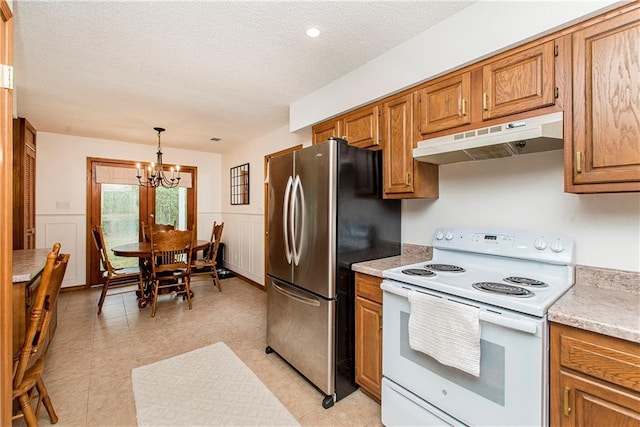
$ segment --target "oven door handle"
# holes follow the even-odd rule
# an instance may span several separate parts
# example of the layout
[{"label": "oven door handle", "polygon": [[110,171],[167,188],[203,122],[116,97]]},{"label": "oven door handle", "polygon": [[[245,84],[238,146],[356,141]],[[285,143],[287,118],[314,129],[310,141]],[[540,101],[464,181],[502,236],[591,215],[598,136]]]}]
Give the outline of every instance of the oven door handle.
[{"label": "oven door handle", "polygon": [[[535,323],[524,320],[507,318],[498,314],[485,311],[479,311],[479,319],[485,322],[531,334],[536,335],[538,328]],[[383,281],[380,286],[383,291],[408,299],[409,290],[405,288],[394,285],[387,282]]]}]

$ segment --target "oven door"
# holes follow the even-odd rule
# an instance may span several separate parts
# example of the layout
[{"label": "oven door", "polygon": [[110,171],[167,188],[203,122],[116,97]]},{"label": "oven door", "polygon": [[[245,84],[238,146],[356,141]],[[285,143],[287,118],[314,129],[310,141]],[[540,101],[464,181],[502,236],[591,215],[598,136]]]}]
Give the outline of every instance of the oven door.
[{"label": "oven door", "polygon": [[[546,318],[536,318],[413,286],[386,280],[382,282],[383,296],[383,376],[453,418],[469,425],[540,426],[548,425],[548,343]],[[481,311],[481,345],[480,378],[442,364],[425,354],[409,348],[408,327],[410,308],[407,296],[410,289],[479,307]],[[386,400],[383,393],[381,412],[394,413],[385,409],[385,405],[394,405],[393,400]],[[402,424],[402,420],[382,420],[385,425]]]}]

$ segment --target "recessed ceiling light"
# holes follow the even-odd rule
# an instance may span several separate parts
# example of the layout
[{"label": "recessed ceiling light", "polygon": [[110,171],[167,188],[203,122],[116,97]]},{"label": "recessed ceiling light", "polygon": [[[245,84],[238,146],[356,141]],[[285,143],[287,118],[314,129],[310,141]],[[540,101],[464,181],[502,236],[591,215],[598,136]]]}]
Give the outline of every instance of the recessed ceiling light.
[{"label": "recessed ceiling light", "polygon": [[311,27],[306,30],[306,35],[309,37],[314,38],[319,36],[320,34],[321,33],[319,29],[315,27]]}]

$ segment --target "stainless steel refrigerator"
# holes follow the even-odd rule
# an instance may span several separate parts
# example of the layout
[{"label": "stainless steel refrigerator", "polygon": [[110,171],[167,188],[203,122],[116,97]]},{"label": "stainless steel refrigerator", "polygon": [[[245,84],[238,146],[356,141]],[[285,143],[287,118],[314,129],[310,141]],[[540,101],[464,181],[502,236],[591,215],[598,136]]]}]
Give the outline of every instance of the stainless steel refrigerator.
[{"label": "stainless steel refrigerator", "polygon": [[322,405],[327,408],[356,389],[354,353],[355,305],[354,273],[350,270],[352,263],[400,254],[400,200],[382,200],[381,153],[349,146],[344,140],[331,139],[326,142],[270,159],[268,179],[268,250],[267,287],[268,295],[267,318],[267,353],[276,352],[324,394]]}]

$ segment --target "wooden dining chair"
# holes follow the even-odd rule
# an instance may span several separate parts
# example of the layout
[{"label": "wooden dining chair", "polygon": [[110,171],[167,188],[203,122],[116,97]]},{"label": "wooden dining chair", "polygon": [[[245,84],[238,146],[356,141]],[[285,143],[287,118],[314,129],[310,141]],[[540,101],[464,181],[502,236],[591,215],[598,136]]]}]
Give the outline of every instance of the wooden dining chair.
[{"label": "wooden dining chair", "polygon": [[174,224],[150,224],[146,226],[144,222],[141,222],[142,236],[142,241],[149,241],[152,233],[157,232],[167,231],[176,229],[176,224],[174,220]]},{"label": "wooden dining chair", "polygon": [[[98,303],[98,315],[101,314],[103,304],[107,296],[112,296],[135,291],[140,299],[144,294],[143,274],[138,266],[121,268],[115,268],[110,262],[101,226],[97,225],[92,231],[95,243],[100,256],[101,265],[103,270],[102,275],[104,282]],[[109,288],[117,288],[120,290],[108,294]],[[137,285],[137,288],[132,289],[132,285]]]},{"label": "wooden dining chair", "polygon": [[189,310],[192,308],[191,298],[190,281],[192,250],[194,231],[169,230],[164,232],[155,232],[151,234],[151,257],[153,289],[152,317],[155,317],[158,297],[161,290],[168,289],[183,294],[188,301]]},{"label": "wooden dining chair", "polygon": [[221,284],[217,272],[216,260],[219,247],[224,226],[224,222],[218,224],[214,221],[210,242],[208,249],[203,252],[203,256],[201,258],[197,258],[192,261],[191,268],[191,276],[206,275],[210,275],[213,279],[214,285],[216,285],[221,293]]},{"label": "wooden dining chair", "polygon": [[[40,277],[40,281],[30,313],[25,339],[19,354],[18,359],[14,361],[13,374],[12,400],[19,402],[19,409],[12,419],[24,418],[28,427],[38,425],[38,415],[43,404],[52,424],[57,422],[58,418],[53,407],[51,400],[43,381],[42,376],[44,368],[44,349],[53,310],[64,276],[70,256],[69,254],[60,254],[60,243],[55,243],[51,252],[47,256],[46,264]],[[32,400],[37,400],[35,412],[32,406]]]}]

